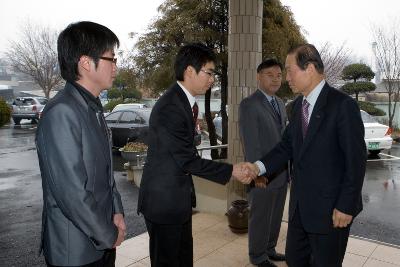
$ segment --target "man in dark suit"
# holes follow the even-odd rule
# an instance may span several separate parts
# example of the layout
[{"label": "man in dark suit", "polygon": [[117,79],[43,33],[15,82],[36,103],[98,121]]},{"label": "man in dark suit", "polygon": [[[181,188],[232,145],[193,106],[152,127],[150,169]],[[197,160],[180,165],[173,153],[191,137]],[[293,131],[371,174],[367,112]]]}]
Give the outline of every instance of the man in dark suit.
[{"label": "man in dark suit", "polygon": [[175,62],[175,74],[177,82],[162,95],[154,106],[150,117],[147,158],[142,177],[139,194],[138,211],[144,215],[150,239],[150,257],[152,266],[193,267],[192,208],[195,204],[195,196],[192,178],[192,174],[224,185],[233,177],[244,183],[250,183],[252,177],[257,175],[246,172],[246,168],[250,163],[242,163],[233,165],[202,159],[198,154],[194,143],[195,127],[198,111],[195,96],[205,94],[211,87],[214,81],[215,61],[215,55],[212,50],[201,44],[189,44],[182,47],[177,54]]},{"label": "man in dark suit", "polygon": [[[287,119],[286,115],[285,106],[282,100],[275,95],[281,86],[282,76],[282,65],[274,59],[267,59],[260,64],[257,69],[257,74],[258,90],[248,97],[242,100],[239,109],[239,126],[241,138],[244,150],[245,160],[253,162],[265,155],[280,141],[285,128]],[[248,195],[250,207],[248,236],[249,242],[249,257],[252,264],[259,266],[277,266],[269,260],[284,261],[285,259],[284,255],[277,253],[275,249],[278,240],[286,197],[288,176],[287,170],[285,167],[281,172],[277,173],[275,178],[266,187],[266,178],[261,176],[251,183],[249,188]]]},{"label": "man in dark suit", "polygon": [[118,37],[108,28],[92,22],[79,22],[70,25],[60,33],[57,44],[59,65],[62,77],[66,80],[66,85],[46,106],[38,126],[36,140],[43,187],[43,208],[41,246],[48,266],[114,266],[115,258],[115,247],[121,244],[124,238],[126,228],[123,216],[121,198],[114,181],[110,140],[103,115],[102,106],[98,97],[100,92],[111,87],[116,74],[116,62],[114,48],[119,45]]},{"label": "man in dark suit", "polygon": [[288,54],[285,65],[287,74],[286,78],[293,92],[303,94],[293,102],[292,119],[287,127],[280,143],[269,153],[256,163],[261,175],[270,177],[284,166],[292,158],[294,175],[292,180],[289,209],[289,220],[286,245],[286,259],[289,266],[315,266],[326,267],[341,266],[346,249],[351,223],[355,216],[362,210],[361,191],[365,172],[366,160],[366,149],[364,139],[364,129],[358,105],[352,98],[328,85],[324,79],[324,68],[320,55],[313,45],[307,44],[292,49]]}]

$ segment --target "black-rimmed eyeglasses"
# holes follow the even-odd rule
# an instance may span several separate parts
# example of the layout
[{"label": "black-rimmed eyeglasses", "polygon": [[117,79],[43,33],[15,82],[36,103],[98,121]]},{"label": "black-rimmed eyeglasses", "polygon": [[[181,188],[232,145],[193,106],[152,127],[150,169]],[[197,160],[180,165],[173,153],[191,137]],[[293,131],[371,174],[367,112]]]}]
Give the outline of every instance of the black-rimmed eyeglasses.
[{"label": "black-rimmed eyeglasses", "polygon": [[212,71],[209,71],[201,69],[199,70],[205,73],[210,77],[213,77],[214,78],[216,74],[216,73]]},{"label": "black-rimmed eyeglasses", "polygon": [[106,60],[112,62],[116,64],[117,62],[117,58],[105,57],[98,57],[101,59]]}]

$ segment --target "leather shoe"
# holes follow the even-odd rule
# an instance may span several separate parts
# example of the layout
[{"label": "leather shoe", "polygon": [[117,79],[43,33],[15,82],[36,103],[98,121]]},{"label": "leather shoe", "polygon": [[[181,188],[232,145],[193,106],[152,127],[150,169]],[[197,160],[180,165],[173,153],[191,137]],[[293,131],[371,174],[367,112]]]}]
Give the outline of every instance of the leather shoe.
[{"label": "leather shoe", "polygon": [[268,255],[269,259],[275,261],[285,261],[286,259],[285,255],[280,253],[273,253],[275,254]]},{"label": "leather shoe", "polygon": [[267,259],[267,260],[259,264],[257,264],[257,267],[277,267],[277,265],[272,262],[271,261]]}]

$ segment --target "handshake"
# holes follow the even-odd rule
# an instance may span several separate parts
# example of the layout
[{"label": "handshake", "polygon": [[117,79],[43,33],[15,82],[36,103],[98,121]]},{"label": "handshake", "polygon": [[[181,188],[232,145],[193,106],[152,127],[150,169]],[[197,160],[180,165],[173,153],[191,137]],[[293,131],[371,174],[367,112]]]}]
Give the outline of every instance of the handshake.
[{"label": "handshake", "polygon": [[252,180],[256,180],[259,174],[259,169],[257,165],[253,163],[247,162],[241,162],[233,165],[232,177],[233,177],[240,182],[244,184],[249,184]]}]

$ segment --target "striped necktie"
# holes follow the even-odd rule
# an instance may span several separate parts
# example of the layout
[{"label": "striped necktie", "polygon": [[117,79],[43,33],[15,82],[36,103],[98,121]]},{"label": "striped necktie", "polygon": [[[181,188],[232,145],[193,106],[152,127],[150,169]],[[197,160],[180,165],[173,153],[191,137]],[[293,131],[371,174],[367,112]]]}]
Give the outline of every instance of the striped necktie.
[{"label": "striped necktie", "polygon": [[309,116],[309,107],[310,105],[306,99],[304,98],[302,105],[302,111],[301,115],[302,123],[302,129],[303,137],[304,139],[306,135],[309,122],[308,120]]}]

